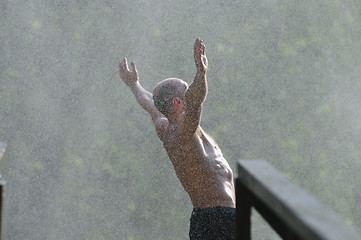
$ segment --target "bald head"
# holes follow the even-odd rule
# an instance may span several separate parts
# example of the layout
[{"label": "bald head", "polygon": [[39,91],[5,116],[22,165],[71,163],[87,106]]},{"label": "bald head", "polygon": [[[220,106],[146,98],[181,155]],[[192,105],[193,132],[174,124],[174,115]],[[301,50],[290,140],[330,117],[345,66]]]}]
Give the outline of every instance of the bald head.
[{"label": "bald head", "polygon": [[153,100],[156,107],[159,111],[167,117],[169,116],[169,115],[172,111],[172,104],[173,98],[177,97],[179,98],[183,98],[187,88],[188,88],[188,84],[182,80],[181,79],[173,78],[169,78],[164,80],[157,84],[153,91]]}]

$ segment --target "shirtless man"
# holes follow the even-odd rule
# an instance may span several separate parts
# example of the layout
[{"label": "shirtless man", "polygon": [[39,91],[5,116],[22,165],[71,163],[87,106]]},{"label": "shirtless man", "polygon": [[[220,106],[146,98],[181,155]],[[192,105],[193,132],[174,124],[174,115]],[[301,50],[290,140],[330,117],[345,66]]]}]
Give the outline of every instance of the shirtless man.
[{"label": "shirtless man", "polygon": [[204,131],[200,126],[202,106],[207,94],[207,75],[208,63],[205,53],[205,47],[202,41],[197,38],[194,47],[194,56],[197,73],[190,86],[182,80],[174,78],[165,79],[154,88],[153,94],[145,90],[140,84],[135,62],[131,62],[132,72],[128,68],[126,57],[119,65],[119,76],[132,91],[138,102],[151,115],[158,136],[162,142],[174,167],[176,174],[185,190],[188,194],[193,205],[193,210],[190,221],[190,239],[234,239],[235,203],[235,197],[232,170],[224,158],[220,149],[213,139],[208,135]]}]

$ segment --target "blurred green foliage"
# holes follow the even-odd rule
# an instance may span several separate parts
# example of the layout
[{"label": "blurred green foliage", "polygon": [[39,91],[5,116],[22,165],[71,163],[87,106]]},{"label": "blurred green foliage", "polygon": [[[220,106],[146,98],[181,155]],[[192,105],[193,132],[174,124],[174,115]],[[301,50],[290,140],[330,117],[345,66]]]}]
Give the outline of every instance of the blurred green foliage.
[{"label": "blurred green foliage", "polygon": [[360,181],[361,159],[361,53],[361,2],[352,0],[337,0],[316,2],[275,0],[265,1],[130,1],[126,0],[88,1],[46,1],[42,0],[16,1],[0,1],[0,139],[8,143],[8,153],[2,174],[8,182],[5,212],[4,239],[187,239],[191,204],[177,179],[161,143],[157,138],[149,116],[138,106],[131,93],[120,80],[117,73],[118,63],[123,56],[136,61],[142,84],[150,90],[161,80],[168,77],[179,77],[191,83],[195,73],[192,49],[195,38],[200,37],[206,44],[209,63],[209,94],[205,103],[202,126],[216,139],[233,169],[237,159],[264,158],[344,218],[347,223],[356,228],[361,226],[361,186]]}]

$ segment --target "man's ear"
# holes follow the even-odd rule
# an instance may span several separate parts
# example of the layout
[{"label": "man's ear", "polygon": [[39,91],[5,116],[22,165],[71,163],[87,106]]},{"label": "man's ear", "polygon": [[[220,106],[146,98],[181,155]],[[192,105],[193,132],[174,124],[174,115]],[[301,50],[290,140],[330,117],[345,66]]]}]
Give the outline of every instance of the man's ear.
[{"label": "man's ear", "polygon": [[181,102],[180,98],[176,97],[175,96],[172,100],[172,107],[174,112],[177,112],[181,107]]},{"label": "man's ear", "polygon": [[178,97],[174,97],[172,101],[173,106],[176,106],[180,104],[181,102],[180,98]]}]

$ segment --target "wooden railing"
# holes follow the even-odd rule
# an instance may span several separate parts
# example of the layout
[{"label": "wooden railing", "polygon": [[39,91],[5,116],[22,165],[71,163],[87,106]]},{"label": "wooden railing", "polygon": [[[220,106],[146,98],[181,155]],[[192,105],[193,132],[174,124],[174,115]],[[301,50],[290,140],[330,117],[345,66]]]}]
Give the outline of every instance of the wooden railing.
[{"label": "wooden railing", "polygon": [[[4,193],[5,187],[5,182],[1,177],[1,175],[0,176],[0,240],[2,239],[2,235],[3,217],[3,211],[4,199],[5,191]],[[6,147],[6,144],[0,142],[0,170],[5,160]],[[1,174],[1,172],[0,173]]]},{"label": "wooden railing", "polygon": [[282,239],[301,240],[361,240],[359,233],[352,229],[339,217],[333,212],[327,209],[314,198],[297,186],[289,181],[286,177],[264,160],[240,160],[237,164],[238,175],[235,180],[236,188],[237,213],[236,216],[236,239],[248,240],[251,239],[251,212],[254,207],[259,213],[278,234]]}]

